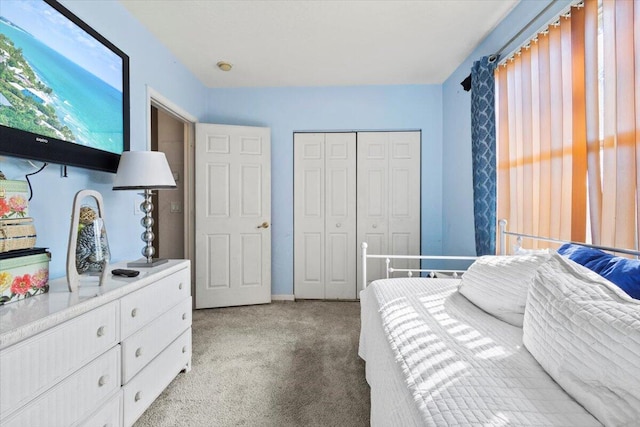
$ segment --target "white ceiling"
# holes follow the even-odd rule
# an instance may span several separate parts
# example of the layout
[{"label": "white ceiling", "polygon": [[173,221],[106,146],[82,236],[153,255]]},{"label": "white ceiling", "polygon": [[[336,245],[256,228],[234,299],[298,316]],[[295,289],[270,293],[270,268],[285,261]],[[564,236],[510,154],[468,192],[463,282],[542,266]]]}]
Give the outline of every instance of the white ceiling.
[{"label": "white ceiling", "polygon": [[[126,8],[208,87],[243,87],[423,84],[442,83],[507,14],[519,0],[359,0],[292,0],[288,1],[194,0],[119,0]],[[222,60],[232,63],[234,68],[229,72],[219,71],[215,64]]]}]

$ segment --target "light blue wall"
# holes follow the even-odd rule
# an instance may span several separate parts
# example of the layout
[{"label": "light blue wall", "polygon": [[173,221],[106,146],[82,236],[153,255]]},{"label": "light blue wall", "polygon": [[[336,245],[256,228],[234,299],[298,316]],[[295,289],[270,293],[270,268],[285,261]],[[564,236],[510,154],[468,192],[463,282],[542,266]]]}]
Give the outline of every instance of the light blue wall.
[{"label": "light blue wall", "polygon": [[[473,62],[484,56],[497,52],[523,28],[552,2],[546,0],[522,0],[496,28],[452,74],[443,85],[443,208],[443,253],[450,255],[475,255],[472,178],[470,92],[465,92],[460,84],[470,73]],[[530,30],[526,31],[502,51],[505,55],[510,53],[561,11],[569,4],[571,0],[558,0],[530,26]]]},{"label": "light blue wall", "polygon": [[210,93],[208,112],[205,121],[212,123],[271,127],[272,144],[272,293],[278,295],[293,295],[293,131],[379,130],[422,130],[422,253],[441,254],[442,234],[442,192],[442,94],[440,85],[409,85],[404,86],[364,86],[356,87],[212,89]]},{"label": "light blue wall", "polygon": [[[70,1],[60,2],[101,34],[130,56],[131,106],[131,150],[143,150],[147,149],[147,85],[195,117],[203,117],[206,106],[206,91],[203,85],[181,64],[137,21],[116,1]],[[142,228],[139,223],[139,215],[134,215],[134,205],[140,202],[135,192],[121,191],[112,191],[113,174],[74,168],[68,168],[68,178],[61,178],[59,165],[49,165],[42,173],[31,177],[34,193],[33,199],[30,203],[30,216],[34,217],[37,230],[37,246],[48,247],[53,254],[49,272],[52,278],[65,275],[66,257],[73,197],[81,189],[93,189],[102,193],[105,203],[107,232],[113,259],[118,260],[139,258],[142,245],[140,238]],[[36,171],[26,161],[4,157],[0,159],[0,168],[9,179],[24,179],[24,174]]]}]

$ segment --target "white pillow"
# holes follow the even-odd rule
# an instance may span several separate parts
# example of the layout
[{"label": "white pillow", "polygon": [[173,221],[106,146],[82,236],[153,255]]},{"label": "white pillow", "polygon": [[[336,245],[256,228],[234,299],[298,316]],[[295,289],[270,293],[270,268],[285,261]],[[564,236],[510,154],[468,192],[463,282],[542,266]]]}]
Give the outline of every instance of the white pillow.
[{"label": "white pillow", "polygon": [[531,354],[558,384],[602,423],[608,426],[636,426],[640,417],[640,301],[632,299],[612,283],[586,268],[555,253],[548,262],[541,266],[529,290],[523,328],[523,342]]},{"label": "white pillow", "polygon": [[484,256],[475,261],[463,275],[459,292],[477,306],[496,317],[515,326],[522,327],[528,288],[539,266],[548,260],[550,254],[548,250],[546,252],[533,254],[506,256]]}]

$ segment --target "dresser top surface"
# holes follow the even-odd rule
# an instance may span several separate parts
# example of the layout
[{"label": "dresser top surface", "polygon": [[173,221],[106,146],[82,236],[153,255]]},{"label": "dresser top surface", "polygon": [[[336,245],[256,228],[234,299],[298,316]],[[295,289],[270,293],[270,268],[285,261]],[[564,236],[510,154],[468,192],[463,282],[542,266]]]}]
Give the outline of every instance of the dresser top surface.
[{"label": "dresser top surface", "polygon": [[[108,274],[103,285],[99,286],[97,277],[82,278],[77,292],[68,292],[66,278],[61,278],[50,281],[50,288],[48,293],[39,295],[0,306],[0,349],[4,348],[66,321],[110,302],[153,283],[162,278],[181,270],[189,267],[189,260],[170,260],[166,263],[152,268],[136,268],[141,272],[135,279]],[[125,262],[109,265],[109,271],[118,268],[127,268]]]}]

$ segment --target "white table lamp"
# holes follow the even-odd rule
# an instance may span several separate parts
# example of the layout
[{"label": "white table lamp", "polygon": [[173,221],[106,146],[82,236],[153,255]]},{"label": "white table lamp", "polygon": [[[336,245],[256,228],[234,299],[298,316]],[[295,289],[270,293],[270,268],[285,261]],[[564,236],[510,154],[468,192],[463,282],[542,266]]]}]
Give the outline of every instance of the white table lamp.
[{"label": "white table lamp", "polygon": [[145,215],[140,221],[145,230],[140,237],[146,245],[141,250],[144,260],[128,263],[127,267],[152,267],[168,261],[164,259],[154,259],[155,250],[153,246],[154,235],[152,229],[154,222],[151,214],[153,210],[152,197],[152,190],[176,188],[176,184],[164,153],[153,151],[124,151],[121,156],[113,186],[113,190],[144,190],[144,200],[139,207]]}]

